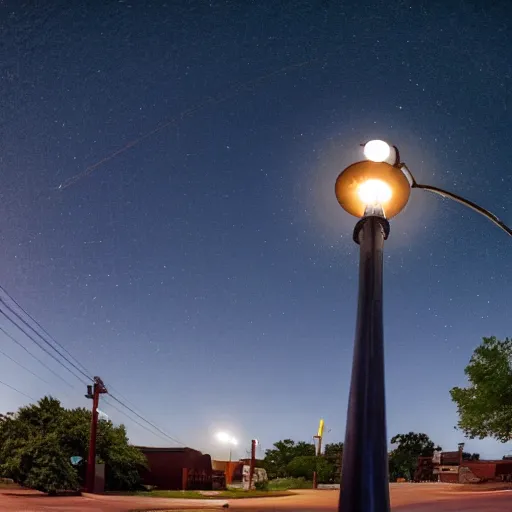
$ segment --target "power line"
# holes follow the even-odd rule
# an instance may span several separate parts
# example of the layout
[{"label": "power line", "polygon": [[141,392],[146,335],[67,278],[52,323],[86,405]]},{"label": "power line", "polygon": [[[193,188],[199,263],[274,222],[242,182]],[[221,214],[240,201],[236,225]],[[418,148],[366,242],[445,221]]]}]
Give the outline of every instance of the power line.
[{"label": "power line", "polygon": [[[185,444],[174,438],[170,436],[160,429],[148,421],[143,415],[136,412],[137,406],[132,402],[131,402],[114,388],[114,387],[106,383],[106,387],[111,391],[114,391],[119,398],[113,397],[111,393],[108,395],[115,399],[125,407],[126,407],[139,417],[153,426],[153,428],[157,428],[159,432],[163,432],[164,438],[159,434],[148,429],[143,425],[142,425],[122,411],[115,407],[114,405],[107,401],[111,406],[115,408],[131,420],[142,426],[144,428],[155,435],[157,435],[161,438],[165,440],[170,439],[179,444],[186,446]],[[129,409],[126,404],[126,403],[133,407],[136,410]],[[124,402],[120,402],[122,398]]]},{"label": "power line", "polygon": [[[40,359],[31,352],[21,343],[13,336],[3,328],[0,325],[0,331],[2,332],[14,342],[49,371],[61,380],[70,386],[73,387],[71,383],[70,383],[61,376],[50,367],[47,365]],[[5,315],[0,309],[0,313]]]},{"label": "power line", "polygon": [[37,401],[34,398],[28,395],[12,386],[2,381],[0,381],[0,384],[5,386],[5,387],[9,388],[14,391],[28,398],[33,401]]},{"label": "power line", "polygon": [[[32,341],[42,350],[51,357],[64,368],[70,373],[77,378],[87,386],[87,382],[83,381],[83,379],[74,373],[66,366],[56,357],[42,345],[32,336],[26,331],[17,323],[11,318],[0,308],[0,313],[3,315],[24,334]],[[73,385],[61,377],[62,381],[63,380],[73,388]]]},{"label": "power line", "polygon": [[[49,342],[35,329],[25,320],[10,306],[2,299],[0,297],[0,302],[9,309],[9,311],[15,315],[20,321],[30,329],[48,346],[53,350],[69,364],[85,377],[86,379],[91,380],[90,376],[85,373],[74,363],[57,349]],[[45,350],[52,357],[60,363],[65,368],[76,377],[87,385],[80,377],[75,374],[53,355]],[[41,348],[43,347],[38,344]]]},{"label": "power line", "polygon": [[109,396],[132,413],[152,427],[159,432],[169,439],[176,443],[181,445],[186,446],[185,444],[169,435],[164,431],[154,424],[135,411],[113,395],[109,393]]},{"label": "power line", "polygon": [[135,409],[138,409],[136,405],[127,398],[120,393],[116,388],[108,383],[107,382],[106,386],[109,391],[113,391],[119,398],[129,405]]},{"label": "power line", "polygon": [[47,384],[50,384],[34,372],[17,361],[6,353],[1,350],[0,349],[0,353],[20,367],[22,368],[36,377]]},{"label": "power line", "polygon": [[0,283],[0,288],[3,292],[23,313],[34,322],[51,341],[59,347],[75,362],[82,367],[83,370],[88,374],[87,376],[90,380],[94,379],[91,377],[92,373],[83,365],[60,343],[19,303]]},{"label": "power line", "polygon": [[109,407],[111,407],[139,426],[147,431],[163,440],[167,441],[167,439],[162,435],[157,432],[155,432],[150,429],[145,425],[137,420],[128,415],[128,414],[104,398],[102,399],[107,403]]},{"label": "power line", "polygon": [[[8,304],[0,297],[0,302],[27,327],[38,336],[41,340],[61,357],[76,370],[89,380],[93,380],[87,368],[83,365],[67,350],[31,315],[12,297],[4,287],[0,285],[0,289],[26,316],[32,320],[50,340],[62,349],[69,357],[64,356],[62,352],[57,349],[19,314]],[[162,435],[176,443],[186,446],[182,442],[171,436],[130,407],[118,398],[110,394],[110,397],[126,409],[149,425],[161,434],[152,431],[107,401],[107,403],[131,420],[154,435],[162,437]],[[77,375],[60,360],[55,355],[50,352],[0,308],[0,312],[24,334],[47,354],[83,383],[87,385],[79,375]],[[22,345],[3,329],[0,326],[0,330],[8,336],[53,373],[70,385],[72,385],[54,372],[39,359],[32,354]],[[127,399],[123,397],[125,401],[129,403]],[[83,370],[76,365],[82,366]]]}]

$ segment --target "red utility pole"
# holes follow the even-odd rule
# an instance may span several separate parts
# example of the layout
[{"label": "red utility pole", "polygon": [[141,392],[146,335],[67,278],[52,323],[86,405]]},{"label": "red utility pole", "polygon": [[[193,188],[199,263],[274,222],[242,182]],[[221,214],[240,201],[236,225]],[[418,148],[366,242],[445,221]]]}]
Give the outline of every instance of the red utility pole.
[{"label": "red utility pole", "polygon": [[249,490],[253,489],[252,488],[252,484],[254,476],[255,465],[256,455],[256,450],[257,440],[253,439],[251,442],[251,458],[250,462],[249,483]]},{"label": "red utility pole", "polygon": [[94,386],[87,386],[87,392],[86,397],[93,400],[89,448],[87,467],[86,484],[86,490],[90,493],[94,493],[96,459],[96,443],[98,418],[99,396],[101,394],[108,393],[101,379],[101,378],[94,376]]}]

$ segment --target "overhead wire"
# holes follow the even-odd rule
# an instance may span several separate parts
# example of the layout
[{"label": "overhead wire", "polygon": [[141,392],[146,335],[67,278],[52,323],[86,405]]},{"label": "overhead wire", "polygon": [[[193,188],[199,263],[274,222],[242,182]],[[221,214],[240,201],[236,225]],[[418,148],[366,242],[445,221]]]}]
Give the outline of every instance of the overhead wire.
[{"label": "overhead wire", "polygon": [[127,418],[131,421],[147,431],[163,440],[167,441],[167,438],[165,437],[161,434],[152,430],[144,424],[140,422],[136,419],[130,416],[125,412],[103,397],[102,400],[106,402],[110,408],[111,407]]},{"label": "overhead wire", "polygon": [[[27,327],[39,337],[45,344],[51,348],[70,365],[88,379],[93,380],[87,368],[82,364],[59,343],[55,339],[33,316],[14,299],[4,287],[0,285],[0,289],[38,328],[64,352],[68,354],[69,358],[65,356],[58,350],[4,300],[0,297],[0,302]],[[185,444],[167,433],[134,409],[135,405],[131,402],[132,408],[124,402],[131,403],[124,396],[122,400],[109,393],[110,397],[127,410],[155,430],[156,432],[153,431],[125,413],[111,403],[107,401],[107,403],[129,419],[147,430],[163,439],[170,440],[178,444],[185,446]],[[81,377],[75,373],[53,354],[49,351],[35,339],[0,307],[0,314],[2,314],[26,336],[40,348],[62,366],[69,372],[83,383],[87,385]],[[72,385],[47,366],[11,335],[0,326],[0,330],[42,364],[69,385]],[[106,384],[107,389],[113,389],[113,387]],[[81,369],[76,365],[80,365],[83,369]],[[70,359],[75,360],[75,364]]]},{"label": "overhead wire", "polygon": [[[122,400],[136,410],[138,409],[138,407],[125,396],[124,396],[113,386],[109,383],[105,382],[105,385],[110,394],[111,390],[112,391],[116,394],[118,398]],[[139,410],[139,414],[143,415],[143,412]]]},{"label": "overhead wire", "polygon": [[16,360],[3,351],[1,350],[0,349],[0,354],[1,354],[8,359],[23,369],[39,379],[43,382],[47,384],[50,384],[40,376],[21,363]]},{"label": "overhead wire", "polygon": [[[155,428],[160,432],[162,432],[165,438],[155,432],[148,430],[166,441],[170,439],[175,442],[184,446],[186,446],[185,444],[171,436],[170,436],[161,429],[152,423],[147,420],[141,412],[137,414],[137,406],[132,402],[122,395],[112,386],[108,383],[105,382],[105,386],[108,391],[108,396],[113,398],[124,407],[125,407],[129,410],[154,428]],[[121,413],[135,422],[137,421],[125,413],[121,411]],[[118,398],[112,396],[111,391],[114,391]],[[108,402],[113,408],[115,406],[109,402]],[[132,407],[130,409],[126,404],[126,403]]]},{"label": "overhead wire", "polygon": [[91,380],[93,380],[92,373],[60,343],[31,315],[0,283],[0,290],[41,330],[50,340],[62,350],[76,363],[81,366],[87,376]]},{"label": "overhead wire", "polygon": [[[31,352],[21,343],[12,335],[2,327],[0,325],[0,331],[2,332],[15,343],[19,346],[33,358],[37,361],[45,368],[65,383],[71,387],[73,387],[71,383],[70,383],[61,376],[39,358]],[[1,310],[0,313],[6,315]]]},{"label": "overhead wire", "polygon": [[[7,291],[5,287],[0,284],[0,290],[33,322],[36,326],[40,328],[47,337],[54,343],[58,346],[74,361],[79,365],[80,365],[88,377],[93,381],[92,373],[60,343],[42,326],[40,322],[31,315],[11,294]],[[127,402],[130,403],[129,401],[118,392],[110,385],[106,385],[107,389],[112,389]],[[0,299],[4,304],[6,303]],[[131,405],[135,407],[132,403]]]},{"label": "overhead wire", "polygon": [[[26,326],[33,332],[48,346],[54,350],[57,354],[80,373],[88,380],[91,378],[81,370],[76,365],[60,352],[39,333],[25,320],[2,299],[0,297],[0,302]],[[45,352],[69,372],[87,386],[89,382],[84,381],[80,376],[75,373],[53,354],[25,331],[20,326],[16,324],[19,329],[25,334]],[[11,322],[15,322],[0,308],[0,312],[4,314]]]},{"label": "overhead wire", "polygon": [[181,445],[186,447],[186,445],[177,439],[171,436],[143,416],[138,413],[128,406],[115,396],[109,393],[109,397],[110,397],[133,414],[142,420],[169,439],[176,443]]},{"label": "overhead wire", "polygon": [[[0,307],[0,314],[2,314],[26,336],[42,350],[70,373],[85,384],[87,384],[81,377],[77,375],[60,360],[40,343],[22,327],[14,320],[8,315]],[[62,377],[59,377],[65,382],[72,387],[75,387],[70,382],[66,380]]]},{"label": "overhead wire", "polygon": [[37,401],[35,399],[27,394],[8,384],[2,381],[0,381],[0,384],[22,395],[28,398],[33,401]]}]

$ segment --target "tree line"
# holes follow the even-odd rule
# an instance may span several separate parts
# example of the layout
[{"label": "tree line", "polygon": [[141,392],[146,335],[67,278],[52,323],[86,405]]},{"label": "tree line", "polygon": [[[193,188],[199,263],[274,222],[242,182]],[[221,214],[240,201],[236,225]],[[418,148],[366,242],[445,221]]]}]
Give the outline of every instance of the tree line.
[{"label": "tree line", "polygon": [[[66,409],[53,397],[45,397],[37,403],[20,408],[17,413],[0,414],[0,476],[10,478],[23,485],[46,492],[79,488],[83,480],[88,449],[91,412],[83,408]],[[458,429],[470,439],[491,437],[506,443],[512,436],[512,340],[488,337],[477,347],[464,371],[468,379],[467,387],[455,387],[449,392],[459,414]],[[311,480],[316,470],[320,483],[336,483],[340,481],[343,443],[326,444],[323,457],[316,457],[314,444],[286,439],[278,442],[266,452],[263,464],[271,479],[292,477]],[[110,420],[100,420],[96,455],[107,465],[106,488],[112,490],[127,490],[137,488],[140,482],[140,469],[146,466],[146,459],[140,451],[129,444],[125,426],[115,426]],[[389,472],[392,480],[399,478],[413,479],[419,456],[433,456],[433,451],[440,448],[426,434],[410,432],[394,436],[391,440],[394,447],[389,454]],[[82,458],[78,465],[72,466],[71,457]],[[478,459],[478,454],[464,454],[463,458]]]},{"label": "tree line", "polygon": [[[315,456],[315,444],[302,441],[296,442],[290,439],[286,439],[274,443],[273,448],[266,450],[263,465],[267,472],[269,479],[284,478],[300,478],[311,481],[316,470],[318,483],[340,483],[342,467],[343,443],[336,443],[326,444],[324,452],[321,456]],[[417,468],[418,458],[422,456],[432,456],[435,450],[441,449],[426,434],[410,432],[406,434],[398,434],[391,439],[391,443],[396,445],[389,455],[389,469],[390,479],[394,481],[399,478],[413,479]]]},{"label": "tree line", "polygon": [[[451,399],[456,405],[459,418],[457,428],[469,439],[492,437],[502,442],[506,442],[512,439],[512,363],[512,339],[506,338],[502,340],[495,337],[484,337],[481,344],[475,349],[464,372],[468,379],[468,384],[465,388],[455,387],[450,390]],[[267,450],[263,463],[269,478],[303,478],[311,481],[315,470],[321,483],[336,483],[340,482],[343,443],[334,443],[325,445],[325,454],[321,457],[316,457],[314,443],[296,442],[286,439],[274,444],[272,449]],[[424,433],[409,432],[395,435],[391,440],[393,447],[389,454],[389,474],[392,482],[399,478],[414,480],[419,457],[431,457],[435,450],[443,450]],[[463,452],[463,460],[478,460],[480,455]]]}]

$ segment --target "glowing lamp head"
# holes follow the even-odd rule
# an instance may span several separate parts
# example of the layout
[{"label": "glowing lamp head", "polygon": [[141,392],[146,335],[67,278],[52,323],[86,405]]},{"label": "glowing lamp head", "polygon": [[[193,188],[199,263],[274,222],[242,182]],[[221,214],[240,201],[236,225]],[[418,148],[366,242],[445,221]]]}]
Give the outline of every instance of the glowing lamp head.
[{"label": "glowing lamp head", "polygon": [[381,206],[385,216],[389,219],[395,216],[404,208],[408,201],[410,193],[410,184],[406,176],[398,166],[383,162],[377,162],[366,160],[349,165],[337,178],[335,188],[336,196],[340,205],[350,214],[360,218],[364,217],[369,206]]},{"label": "glowing lamp head", "polygon": [[358,195],[361,201],[367,205],[379,205],[384,206],[388,203],[392,196],[392,190],[386,182],[376,179],[370,179],[360,184],[357,190]]}]

